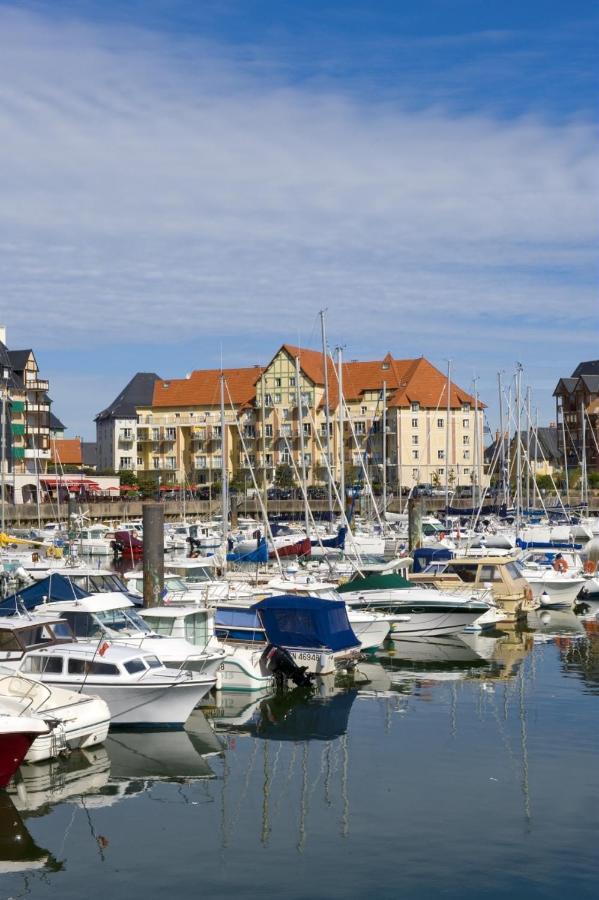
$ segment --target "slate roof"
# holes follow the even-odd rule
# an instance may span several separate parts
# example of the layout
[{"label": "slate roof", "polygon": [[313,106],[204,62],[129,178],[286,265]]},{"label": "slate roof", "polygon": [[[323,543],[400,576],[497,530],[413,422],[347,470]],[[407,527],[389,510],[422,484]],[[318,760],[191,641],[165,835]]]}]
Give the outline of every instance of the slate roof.
[{"label": "slate roof", "polygon": [[106,419],[135,418],[137,406],[151,406],[155,382],[160,381],[160,376],[154,373],[137,373],[110,405],[96,416],[95,421],[101,421]]},{"label": "slate roof", "polygon": [[97,446],[96,442],[85,442],[81,441],[81,448],[82,462],[84,466],[96,468],[97,464]]},{"label": "slate roof", "polygon": [[13,369],[20,372],[24,370],[28,360],[33,351],[29,348],[24,350],[10,350],[8,351],[11,363]]},{"label": "slate roof", "polygon": [[61,421],[54,413],[50,412],[49,425],[51,431],[62,431],[66,430],[66,427]]},{"label": "slate roof", "polygon": [[581,362],[576,368],[572,374],[572,378],[577,378],[583,375],[594,375],[599,376],[599,360],[595,360],[591,361]]},{"label": "slate roof", "polygon": [[12,365],[9,352],[7,348],[4,343],[0,341],[0,367],[4,367],[12,370]]}]

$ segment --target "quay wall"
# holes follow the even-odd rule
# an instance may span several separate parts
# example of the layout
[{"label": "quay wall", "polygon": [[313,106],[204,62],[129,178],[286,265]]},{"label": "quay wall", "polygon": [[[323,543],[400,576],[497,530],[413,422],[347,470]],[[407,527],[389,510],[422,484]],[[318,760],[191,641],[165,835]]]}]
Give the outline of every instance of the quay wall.
[{"label": "quay wall", "polygon": [[[82,505],[77,509],[92,521],[119,522],[142,518],[143,500],[106,500]],[[17,505],[5,504],[5,519],[7,526],[18,527],[35,526],[38,520],[38,513],[36,504],[23,504]],[[209,518],[220,513],[220,505],[214,501],[190,500],[185,503],[186,516],[188,520],[194,518]],[[269,514],[302,514],[304,504],[298,500],[272,500],[268,502]],[[237,505],[238,516],[246,516],[260,517],[260,505],[254,500],[240,499]],[[173,521],[182,519],[182,505],[180,501],[163,501],[164,513],[166,521]],[[42,522],[57,521],[58,511],[55,504],[42,504],[40,508],[40,518]],[[425,512],[433,512],[444,507],[444,497],[424,498]],[[312,500],[310,506],[316,518],[327,511],[327,500]],[[599,492],[594,492],[589,501],[591,513],[599,514]],[[405,497],[401,502],[399,498],[391,501],[387,509],[392,512],[399,512],[405,505]],[[463,508],[470,508],[473,501],[466,499],[454,501],[453,505]],[[61,508],[61,520],[66,519],[66,506]],[[360,512],[359,500],[355,508],[356,513]],[[571,502],[576,503],[578,498],[571,496]]]}]

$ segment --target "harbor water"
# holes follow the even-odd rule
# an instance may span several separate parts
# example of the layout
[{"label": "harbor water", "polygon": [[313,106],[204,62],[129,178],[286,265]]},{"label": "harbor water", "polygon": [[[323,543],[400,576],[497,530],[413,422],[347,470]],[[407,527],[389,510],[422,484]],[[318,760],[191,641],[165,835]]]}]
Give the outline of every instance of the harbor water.
[{"label": "harbor water", "polygon": [[0,896],[4,898],[145,898],[183,897],[388,898],[526,898],[596,897],[599,870],[597,835],[599,831],[599,637],[595,618],[584,621],[571,614],[556,614],[536,622],[536,630],[506,631],[490,637],[471,635],[388,644],[363,667],[367,683],[323,681],[313,693],[297,689],[281,695],[216,694],[181,733],[111,733],[106,745],[50,764],[25,766],[1,799]]}]

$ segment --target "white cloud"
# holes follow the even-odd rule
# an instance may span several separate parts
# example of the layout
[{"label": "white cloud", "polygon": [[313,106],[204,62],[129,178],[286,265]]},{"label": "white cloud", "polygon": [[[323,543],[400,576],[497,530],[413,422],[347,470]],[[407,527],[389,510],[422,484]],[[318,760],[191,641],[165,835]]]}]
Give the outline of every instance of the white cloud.
[{"label": "white cloud", "polygon": [[[574,335],[596,321],[594,271],[597,236],[597,160],[594,128],[583,120],[553,126],[531,117],[503,122],[481,114],[458,118],[440,109],[416,113],[391,105],[273,80],[270,61],[256,56],[248,67],[199,42],[173,46],[154,36],[130,29],[118,31],[49,21],[4,8],[0,13],[0,168],[3,182],[0,233],[3,320],[35,346],[66,346],[90,333],[96,342],[172,342],[194,338],[273,334],[273,343],[295,330],[321,306],[329,306],[330,329],[352,339],[357,356],[361,344],[409,351],[420,329],[424,352],[442,345],[444,328],[458,350],[489,337],[488,314],[506,321],[493,333],[494,351],[522,339],[555,341],[556,321]],[[516,323],[523,313],[538,320],[523,330]]]}]

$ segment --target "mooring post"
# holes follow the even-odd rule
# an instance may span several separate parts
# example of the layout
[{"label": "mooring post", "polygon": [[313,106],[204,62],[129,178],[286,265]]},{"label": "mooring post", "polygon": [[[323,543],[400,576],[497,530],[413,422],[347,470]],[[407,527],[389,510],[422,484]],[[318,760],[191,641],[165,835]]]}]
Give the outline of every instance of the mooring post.
[{"label": "mooring post", "polygon": [[160,605],[163,599],[164,581],[164,508],[162,503],[154,502],[148,502],[143,504],[143,607],[150,607]]},{"label": "mooring post", "polygon": [[238,506],[237,497],[235,494],[229,493],[230,513],[230,529],[236,529],[238,524]]},{"label": "mooring post", "polygon": [[422,532],[423,501],[417,492],[414,492],[408,501],[408,524],[409,552],[411,553],[422,546],[423,537]]}]

